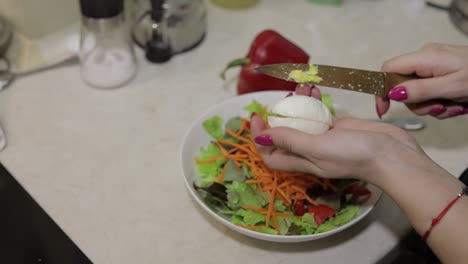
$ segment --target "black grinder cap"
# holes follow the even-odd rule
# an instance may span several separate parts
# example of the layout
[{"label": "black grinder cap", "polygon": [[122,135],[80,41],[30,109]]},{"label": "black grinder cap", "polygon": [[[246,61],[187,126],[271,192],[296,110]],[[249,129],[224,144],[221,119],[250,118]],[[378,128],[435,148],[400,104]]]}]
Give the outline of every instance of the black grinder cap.
[{"label": "black grinder cap", "polygon": [[87,17],[94,18],[108,18],[116,16],[123,12],[123,0],[80,0],[80,6],[82,15]]}]

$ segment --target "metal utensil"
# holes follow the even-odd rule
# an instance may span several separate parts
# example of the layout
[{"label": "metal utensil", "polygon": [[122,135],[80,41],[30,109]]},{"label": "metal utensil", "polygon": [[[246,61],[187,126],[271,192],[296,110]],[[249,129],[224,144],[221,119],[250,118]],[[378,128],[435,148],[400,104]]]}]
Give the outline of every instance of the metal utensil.
[{"label": "metal utensil", "polygon": [[33,74],[67,65],[78,63],[78,56],[72,56],[74,57],[65,58],[36,69],[27,72],[19,73],[13,73],[10,68],[10,64],[7,58],[0,58],[0,91],[7,88],[15,79],[32,74]]},{"label": "metal utensil", "polygon": [[0,123],[0,151],[1,151],[5,148],[6,144],[6,139],[5,134],[1,125]]},{"label": "metal utensil", "polygon": [[9,23],[2,17],[0,17],[0,56],[3,56],[9,47],[12,40],[12,35],[13,35],[11,27]]},{"label": "metal utensil", "polygon": [[[386,97],[389,89],[405,81],[418,78],[415,76],[410,76],[384,72],[372,71],[357,69],[332,66],[322,65],[315,65],[318,69],[318,74],[323,80],[318,83],[311,83],[323,86],[377,95],[382,97]],[[257,67],[256,70],[270,76],[294,82],[289,76],[290,72],[294,70],[300,70],[305,72],[310,69],[310,64],[283,63],[285,64],[274,64]]]},{"label": "metal utensil", "polygon": [[415,131],[424,129],[426,126],[426,122],[423,120],[419,118],[395,118],[397,119],[379,120],[377,121],[388,123],[399,127],[408,131]]},{"label": "metal utensil", "polygon": [[[10,25],[4,18],[0,17],[0,90],[6,85],[7,85],[12,81],[7,78],[6,77],[5,82],[2,77],[3,73],[1,69],[6,68],[4,69],[9,69],[9,64],[8,60],[4,59],[4,55],[8,48],[11,42],[12,36],[12,31]],[[4,149],[6,145],[6,139],[5,134],[0,123],[0,152]]]}]

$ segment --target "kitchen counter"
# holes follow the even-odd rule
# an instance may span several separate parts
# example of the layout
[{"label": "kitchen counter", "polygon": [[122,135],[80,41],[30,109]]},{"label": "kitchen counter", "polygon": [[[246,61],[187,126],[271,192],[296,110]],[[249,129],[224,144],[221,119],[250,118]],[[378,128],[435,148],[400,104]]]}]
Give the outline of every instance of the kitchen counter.
[{"label": "kitchen counter", "polygon": [[[244,55],[256,33],[265,28],[275,28],[311,53],[312,62],[379,70],[383,61],[394,56],[417,49],[427,42],[442,42],[466,45],[468,39],[452,25],[446,12],[426,7],[420,0],[348,0],[341,8],[309,4],[304,1],[264,0],[253,8],[240,11],[226,11],[208,4],[208,34],[202,45],[188,53],[175,57],[165,65],[150,65],[140,55],[138,76],[124,88],[113,90],[97,90],[86,86],[80,78],[78,66],[57,69],[19,79],[7,90],[0,92],[0,119],[7,133],[8,146],[0,155],[0,160],[94,263],[220,263],[308,263],[374,263],[393,247],[408,227],[407,221],[397,206],[386,195],[369,216],[350,230],[322,240],[296,244],[282,244],[259,241],[236,233],[214,221],[197,206],[186,191],[179,169],[179,151],[183,136],[194,120],[212,105],[235,95],[236,70],[228,73],[229,79],[225,84],[217,76],[228,60]],[[457,177],[468,165],[468,124],[466,116],[443,121],[426,118],[429,127],[413,134],[432,158]],[[350,100],[365,118],[375,118],[373,96],[357,95]],[[394,103],[388,117],[412,115],[400,104]]]}]

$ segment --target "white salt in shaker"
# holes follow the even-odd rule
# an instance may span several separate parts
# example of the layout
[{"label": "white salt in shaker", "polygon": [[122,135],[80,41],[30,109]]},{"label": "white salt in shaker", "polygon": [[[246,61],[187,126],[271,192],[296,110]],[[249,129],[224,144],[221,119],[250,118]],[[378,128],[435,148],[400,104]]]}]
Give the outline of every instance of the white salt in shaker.
[{"label": "white salt in shaker", "polygon": [[80,54],[81,74],[84,81],[91,86],[98,88],[114,88],[119,87],[127,83],[135,76],[136,70],[136,61],[129,30],[124,20],[123,5],[123,0],[80,0],[80,4],[82,15],[82,23],[80,41]]}]

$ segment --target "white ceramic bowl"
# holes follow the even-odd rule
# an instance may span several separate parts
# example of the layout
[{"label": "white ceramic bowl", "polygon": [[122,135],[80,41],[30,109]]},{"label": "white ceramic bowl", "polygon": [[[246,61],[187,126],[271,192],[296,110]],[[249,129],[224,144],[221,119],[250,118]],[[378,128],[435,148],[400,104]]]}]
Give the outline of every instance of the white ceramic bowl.
[{"label": "white ceramic bowl", "polygon": [[[215,115],[222,117],[225,121],[234,116],[246,116],[249,114],[243,108],[248,105],[255,99],[262,104],[271,106],[286,95],[286,92],[278,91],[268,91],[264,92],[251,93],[239,96],[233,97],[212,107],[194,122],[189,130],[184,137],[180,155],[180,163],[182,175],[186,186],[194,200],[216,220],[228,227],[245,235],[259,239],[278,242],[300,242],[313,240],[323,238],[339,232],[348,228],[357,223],[370,213],[382,195],[382,191],[378,188],[369,184],[368,187],[372,194],[370,198],[361,207],[360,215],[348,223],[330,231],[311,235],[273,235],[256,232],[232,224],[228,218],[219,215],[210,209],[204,202],[199,194],[193,187],[194,179],[198,179],[198,174],[194,158],[198,156],[201,147],[206,147],[212,138],[205,132],[202,126],[203,121]],[[352,114],[352,109],[344,109],[348,112]]]}]

